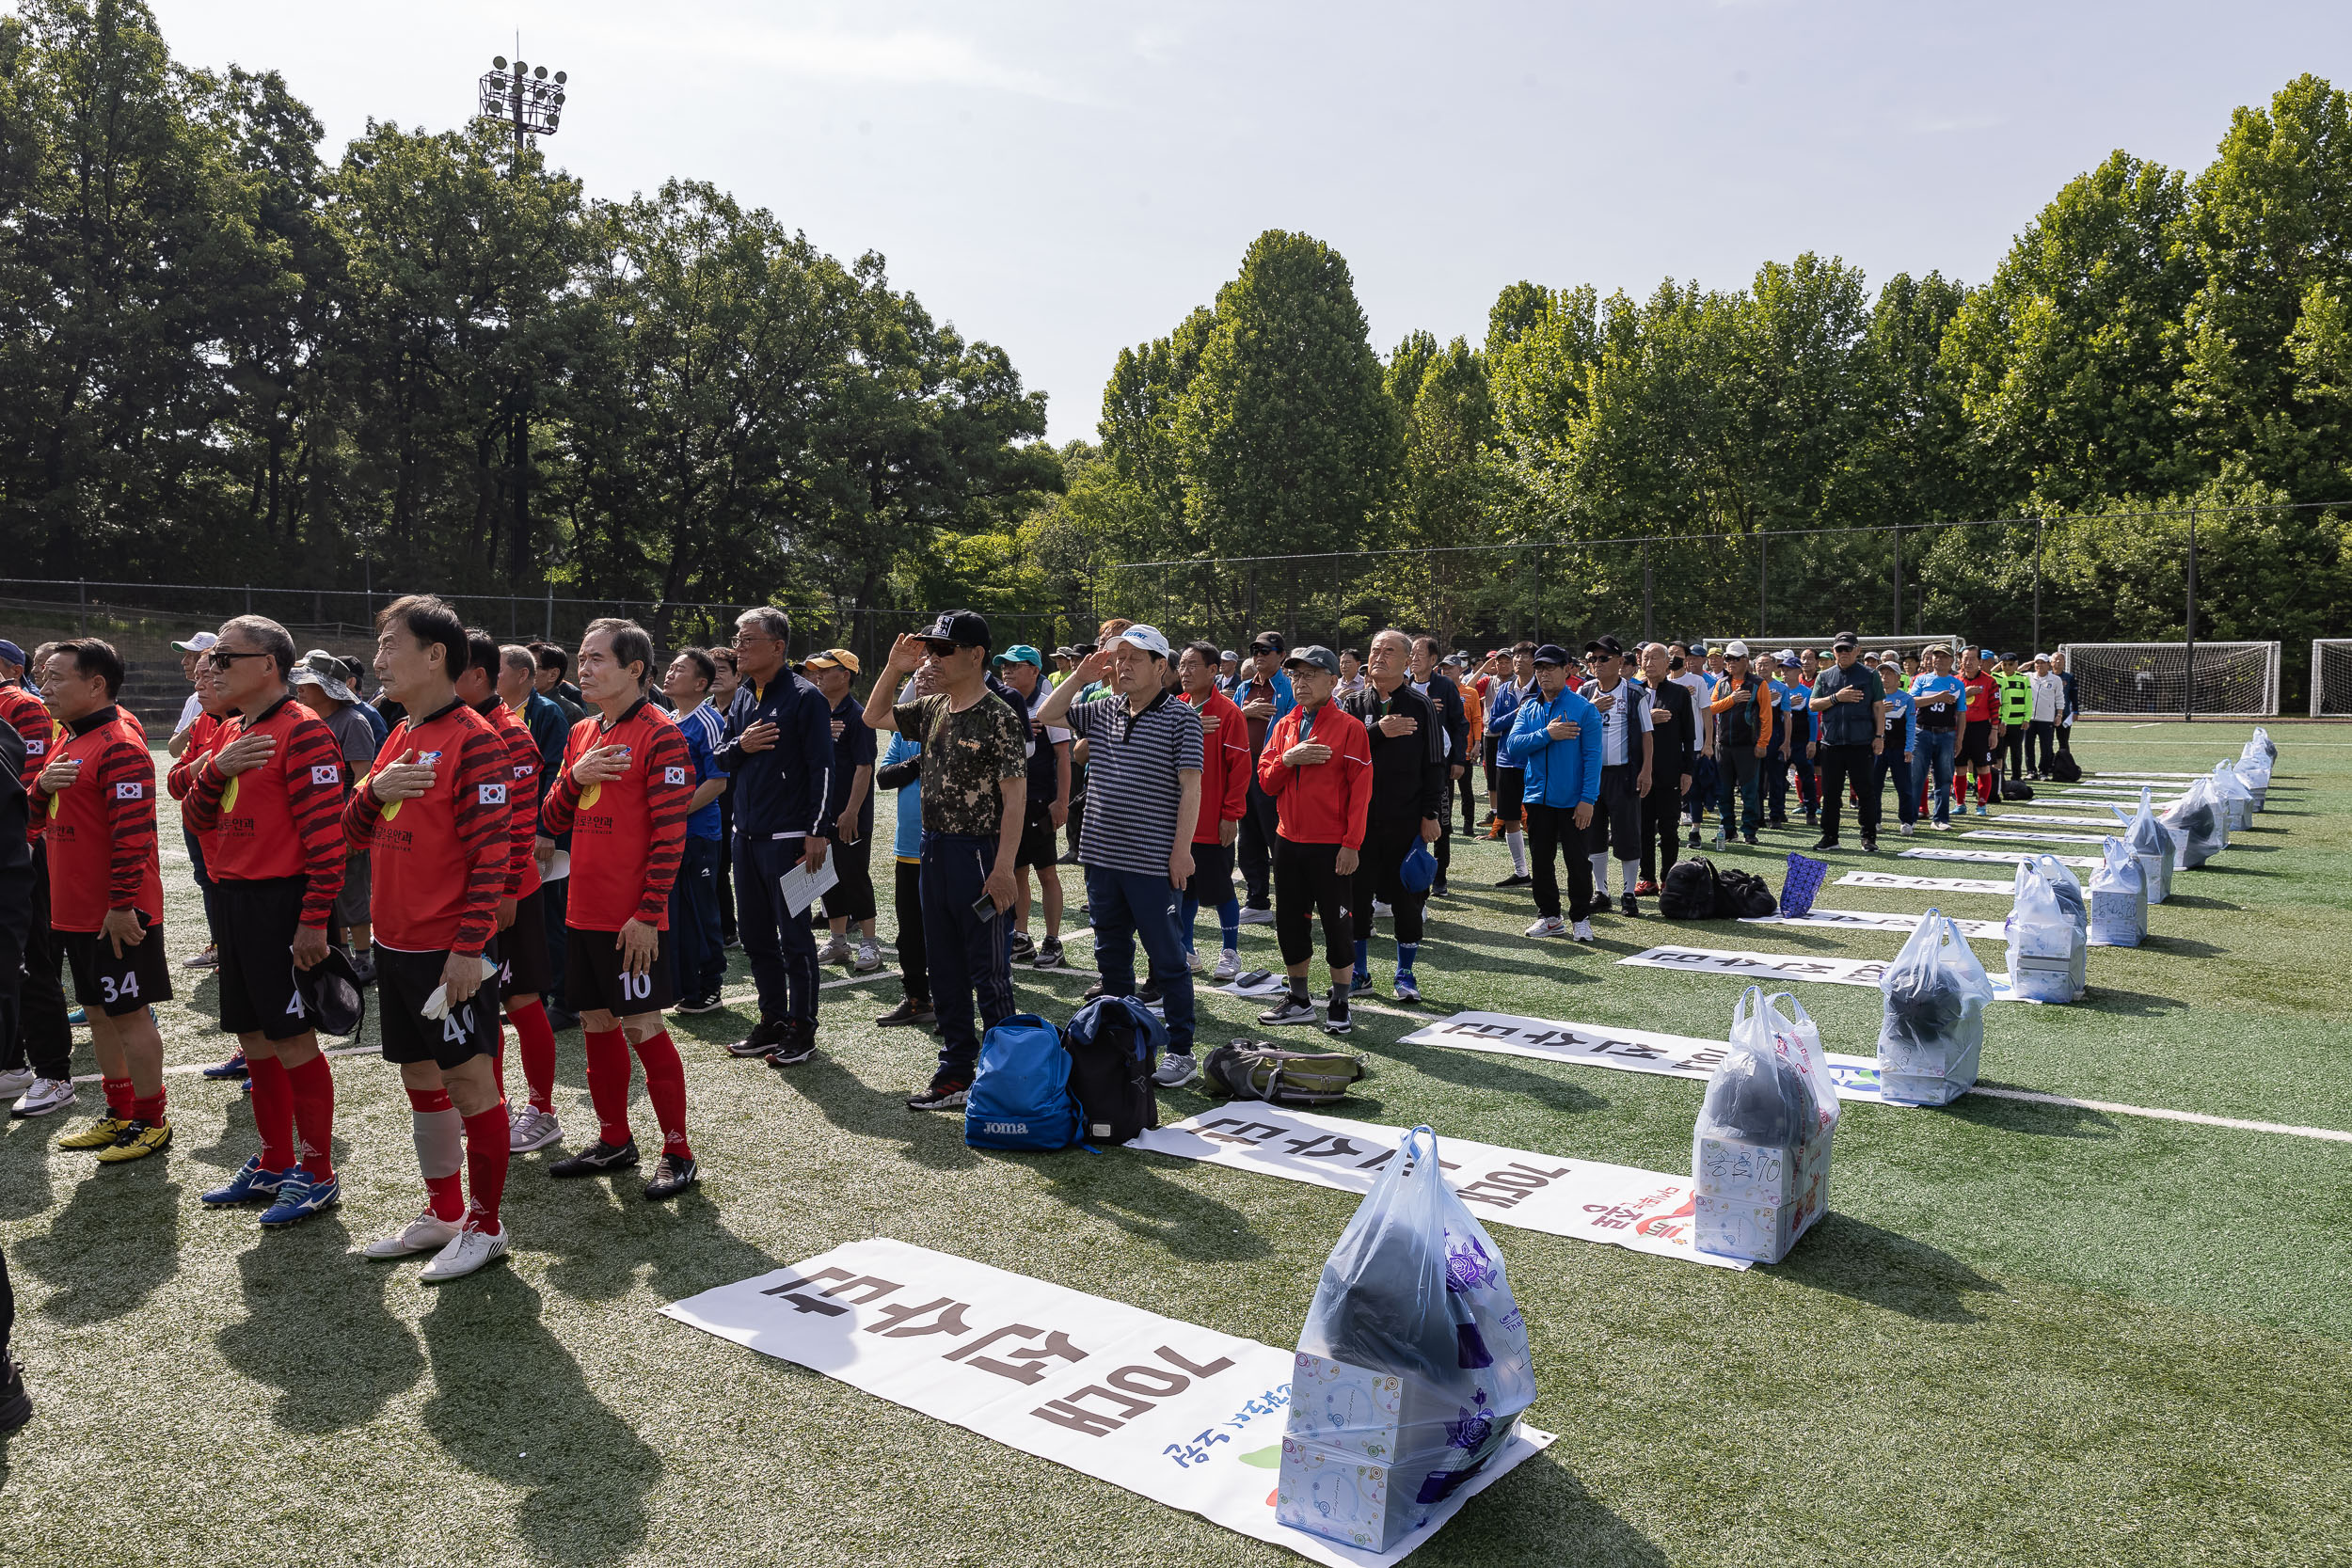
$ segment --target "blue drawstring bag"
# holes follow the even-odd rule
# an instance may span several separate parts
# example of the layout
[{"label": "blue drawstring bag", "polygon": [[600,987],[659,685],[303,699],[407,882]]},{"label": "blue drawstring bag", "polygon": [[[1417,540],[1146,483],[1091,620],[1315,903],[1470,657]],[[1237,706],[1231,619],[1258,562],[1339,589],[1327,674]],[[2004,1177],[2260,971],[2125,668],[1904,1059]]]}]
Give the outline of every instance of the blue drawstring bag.
[{"label": "blue drawstring bag", "polygon": [[1399,867],[1399,881],[1407,892],[1425,893],[1434,883],[1438,869],[1438,863],[1425,840],[1417,835]]},{"label": "blue drawstring bag", "polygon": [[981,1042],[976,1075],[967,1098],[964,1138],[969,1147],[1049,1151],[1068,1148],[1077,1140],[1079,1107],[1069,1086],[1070,1058],[1056,1026],[1034,1014],[1013,1014],[987,1030]]},{"label": "blue drawstring bag", "polygon": [[1788,857],[1788,867],[1777,912],[1784,919],[1799,919],[1808,913],[1830,868],[1827,862],[1791,851]]}]

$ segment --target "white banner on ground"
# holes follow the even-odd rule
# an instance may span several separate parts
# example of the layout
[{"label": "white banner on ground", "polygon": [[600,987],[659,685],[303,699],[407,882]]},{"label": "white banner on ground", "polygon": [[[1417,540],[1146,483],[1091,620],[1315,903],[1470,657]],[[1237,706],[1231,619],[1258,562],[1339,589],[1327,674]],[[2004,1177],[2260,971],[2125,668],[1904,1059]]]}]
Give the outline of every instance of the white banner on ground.
[{"label": "white banner on ground", "polygon": [[2113,832],[2121,832],[2122,826],[2113,816],[2098,816],[2045,814],[2023,811],[2004,811],[1994,815],[1990,820],[2006,826],[2083,826],[2106,828]]},{"label": "white banner on ground", "polygon": [[[1814,926],[1894,931],[1908,935],[1915,929],[1923,913],[1827,910],[1817,907],[1802,916],[1742,917],[1741,923],[1789,926]],[[2004,922],[1952,917],[1963,937],[1975,940],[2003,940],[2006,934]],[[2010,891],[2009,884],[1993,884],[2005,893]]]},{"label": "white banner on ground", "polygon": [[[2076,803],[2082,798],[2096,798],[2110,799],[2122,802],[2136,802],[2140,791],[2135,788],[2098,786],[2083,786],[2060,790],[2058,795],[2069,798],[2067,804]],[[2178,792],[2169,795],[2151,790],[2152,805],[2160,806],[2177,802],[2182,797]]]},{"label": "white banner on ground", "polygon": [[2142,769],[2114,771],[2088,770],[2086,777],[2107,781],[2122,780],[2135,784],[2143,781],[2191,781],[2208,775],[2200,773],[2169,772]]},{"label": "white banner on ground", "polygon": [[[1739,1259],[1700,1252],[1692,1245],[1691,1178],[1497,1147],[1439,1135],[1439,1156],[1450,1185],[1483,1220],[1728,1268],[1747,1266]],[[1263,1103],[1237,1102],[1138,1134],[1125,1146],[1348,1191],[1368,1193],[1408,1131]],[[1721,1054],[1727,1049],[1722,1042],[1691,1042]],[[1530,1020],[1511,1020],[1537,1030],[1558,1028]]]},{"label": "white banner on ground", "polygon": [[2013,883],[2006,880],[1914,876],[1887,873],[1854,871],[1840,877],[1836,885],[1876,888],[1982,894],[2008,896],[2014,893]]},{"label": "white banner on ground", "polygon": [[1963,839],[2064,844],[2101,844],[2107,835],[2042,832],[2010,830],[1986,829],[1967,832],[1960,835]]},{"label": "white banner on ground", "polygon": [[[1479,1011],[1465,1011],[1405,1036],[1400,1043],[1423,1044],[1705,1081],[1728,1052],[1727,1041],[1578,1022],[1565,1022]],[[1842,1099],[1883,1103],[1875,1058],[1824,1053],[1832,1079]]]},{"label": "white banner on ground", "polygon": [[[1899,859],[2014,864],[2023,861],[2041,858],[2031,851],[2009,851],[1915,848],[1899,851]],[[2059,855],[2056,857],[2061,863],[2071,867],[2096,869],[2104,863],[2100,858]]]},{"label": "white banner on ground", "polygon": [[[1729,975],[1762,984],[1797,980],[1876,988],[1892,959],[1867,960],[1837,957],[1668,946],[1658,946],[1615,960],[1621,966],[1652,967],[1692,973]],[[2010,991],[2004,974],[1988,971],[1995,1001],[2029,1001]]]},{"label": "white banner on ground", "polygon": [[660,1309],[664,1314],[750,1349],[806,1367],[876,1396],[1338,1568],[1371,1568],[1398,1562],[1434,1535],[1463,1503],[1555,1439],[1525,1425],[1486,1468],[1432,1513],[1431,1524],[1388,1553],[1358,1551],[1277,1524],[1274,1500],[1295,1353],[1205,1329],[1120,1303],[890,1239],[850,1243],[796,1265],[699,1293]]},{"label": "white banner on ground", "polygon": [[1287,990],[1284,973],[1270,971],[1244,972],[1233,981],[1212,989],[1232,996],[1248,998],[1262,998],[1279,996]]}]

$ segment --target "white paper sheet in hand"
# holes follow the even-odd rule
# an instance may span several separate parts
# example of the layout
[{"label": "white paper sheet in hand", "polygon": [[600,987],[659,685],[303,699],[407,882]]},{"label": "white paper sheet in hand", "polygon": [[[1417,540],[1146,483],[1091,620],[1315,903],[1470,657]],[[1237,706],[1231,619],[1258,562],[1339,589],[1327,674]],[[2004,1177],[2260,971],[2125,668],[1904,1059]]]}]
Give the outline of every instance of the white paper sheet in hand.
[{"label": "white paper sheet in hand", "polygon": [[[420,1009],[423,1016],[437,1022],[446,1019],[449,1009],[446,982],[433,990]],[[485,983],[493,979],[499,973],[499,965],[485,956],[481,960],[482,979]]]},{"label": "white paper sheet in hand", "polygon": [[[1690,1177],[1490,1146],[1440,1134],[1440,1155],[1450,1187],[1485,1221],[1724,1267],[1746,1267],[1741,1260],[1698,1252],[1692,1244]],[[1240,1168],[1345,1191],[1369,1192],[1408,1131],[1259,1102],[1236,1103],[1138,1134],[1125,1147]]]},{"label": "white paper sheet in hand", "polygon": [[[1388,1553],[1359,1552],[1278,1524],[1273,1502],[1295,1353],[1208,1330],[1120,1303],[890,1239],[850,1243],[794,1266],[703,1292],[660,1309],[676,1320],[761,1353],[805,1366],[852,1386],[1337,1568],[1384,1568],[1430,1541],[1465,1502],[1555,1439],[1526,1425],[1491,1465],[1434,1512],[1431,1523]],[[889,1485],[888,1475],[868,1475],[862,1485]]]},{"label": "white paper sheet in hand", "polygon": [[812,874],[803,862],[794,865],[780,877],[780,888],[783,900],[788,911],[795,914],[804,914],[812,903],[838,883],[838,871],[834,855],[829,852],[823,864]]}]

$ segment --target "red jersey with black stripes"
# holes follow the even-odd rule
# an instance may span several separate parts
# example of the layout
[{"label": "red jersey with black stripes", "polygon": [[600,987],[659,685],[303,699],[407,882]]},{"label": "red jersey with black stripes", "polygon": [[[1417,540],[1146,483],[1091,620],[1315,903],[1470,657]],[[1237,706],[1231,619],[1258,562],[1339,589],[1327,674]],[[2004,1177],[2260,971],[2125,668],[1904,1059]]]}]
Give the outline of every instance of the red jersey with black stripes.
[{"label": "red jersey with black stripes", "polygon": [[166,789],[172,799],[183,803],[183,824],[198,837],[199,851],[209,859],[212,852],[212,833],[195,823],[186,807],[199,769],[221,741],[223,727],[234,714],[224,717],[202,712],[185,728],[186,743],[166,775]]},{"label": "red jersey with black stripes", "polygon": [[[563,769],[548,796],[542,818],[548,834],[572,833],[566,926],[587,931],[616,932],[632,917],[661,931],[667,929],[669,899],[682,856],[688,804],[695,785],[695,771],[687,741],[671,717],[641,699],[609,726],[595,717],[575,725],[567,740]],[[574,779],[573,768],[587,752],[602,747],[624,747],[628,767],[620,777],[583,786]]]},{"label": "red jersey with black stripes", "polygon": [[[15,728],[24,741],[25,755],[24,774],[27,788],[47,762],[52,739],[59,730],[42,701],[21,684],[10,683],[0,686],[0,718]],[[46,814],[28,800],[28,840],[39,841],[43,835]]]},{"label": "red jersey with black stripes", "polygon": [[[67,725],[64,738],[53,742],[46,764],[73,760],[83,766],[74,783],[47,800],[52,927],[64,932],[96,933],[109,911],[135,909],[159,922],[164,914],[156,832],[156,772],[142,734],[120,709],[111,705]],[[36,780],[34,800],[45,799]]]},{"label": "red jersey with black stripes", "polygon": [[[400,951],[479,954],[494,931],[496,906],[504,895],[510,846],[509,768],[504,745],[486,719],[454,699],[433,715],[405,719],[390,731],[369,773],[344,805],[343,825],[347,844],[371,850],[371,913],[375,942]],[[372,786],[375,774],[404,758],[434,768],[434,783],[422,796],[389,803],[376,799]]]},{"label": "red jersey with black stripes", "polygon": [[541,757],[530,732],[512,709],[495,699],[481,711],[505,744],[509,759],[510,853],[505,897],[523,898],[537,891],[541,883],[533,850],[537,833],[539,796],[537,779]]},{"label": "red jersey with black stripes", "polygon": [[[342,762],[338,742],[325,722],[289,693],[251,719],[233,718],[221,724],[193,773],[183,818],[201,834],[207,872],[216,880],[244,881],[307,877],[300,921],[305,927],[325,929],[344,878]],[[266,760],[241,773],[229,775],[218,767],[218,753],[244,736],[268,735],[278,742]]]}]

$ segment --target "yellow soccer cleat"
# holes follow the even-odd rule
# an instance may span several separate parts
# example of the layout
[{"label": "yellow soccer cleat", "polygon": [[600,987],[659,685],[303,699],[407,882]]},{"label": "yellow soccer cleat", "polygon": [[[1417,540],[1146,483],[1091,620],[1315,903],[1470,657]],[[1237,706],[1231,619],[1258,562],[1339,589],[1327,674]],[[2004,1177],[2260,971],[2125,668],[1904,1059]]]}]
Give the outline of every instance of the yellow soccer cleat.
[{"label": "yellow soccer cleat", "polygon": [[132,1124],[128,1119],[108,1115],[101,1117],[80,1132],[60,1135],[56,1141],[56,1148],[90,1150],[106,1148],[113,1146]]},{"label": "yellow soccer cleat", "polygon": [[98,1160],[102,1163],[122,1163],[141,1159],[167,1148],[172,1140],[172,1127],[168,1121],[147,1122],[135,1120],[126,1124],[123,1132],[114,1145],[99,1153]]}]

